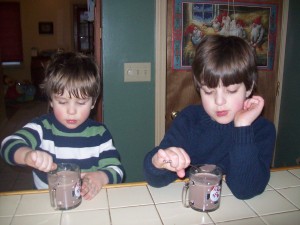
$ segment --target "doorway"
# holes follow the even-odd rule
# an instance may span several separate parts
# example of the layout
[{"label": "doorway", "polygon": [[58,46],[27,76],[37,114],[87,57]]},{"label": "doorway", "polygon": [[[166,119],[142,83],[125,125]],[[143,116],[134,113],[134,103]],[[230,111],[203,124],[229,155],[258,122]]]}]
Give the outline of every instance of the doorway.
[{"label": "doorway", "polygon": [[[96,61],[99,68],[99,71],[102,77],[102,23],[101,19],[102,17],[101,8],[102,10],[102,0],[90,0],[87,5],[81,5],[83,4],[73,6],[74,38],[74,46],[76,51],[81,52],[88,55],[93,55]],[[100,96],[97,101],[95,107],[92,111],[91,116],[99,122],[103,122],[103,117],[102,96]]]},{"label": "doorway", "polygon": [[73,4],[73,21],[74,49],[78,52],[85,53],[83,54],[89,55],[93,55],[94,53],[94,17],[88,9],[88,7],[86,4],[82,5],[81,4],[79,5],[75,4],[74,6]]}]

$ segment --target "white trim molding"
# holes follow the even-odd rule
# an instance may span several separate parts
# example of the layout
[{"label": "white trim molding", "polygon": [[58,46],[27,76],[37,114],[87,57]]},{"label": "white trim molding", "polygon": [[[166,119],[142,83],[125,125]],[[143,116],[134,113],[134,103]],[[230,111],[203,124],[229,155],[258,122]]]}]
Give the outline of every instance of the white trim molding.
[{"label": "white trim molding", "polygon": [[[280,52],[279,58],[278,71],[277,79],[278,85],[277,89],[278,89],[275,103],[274,122],[277,132],[278,134],[279,119],[280,115],[280,111],[282,92],[283,78],[284,68],[285,52],[286,44],[287,28],[288,22],[289,0],[285,0],[284,2],[283,0],[282,18],[281,23],[281,32],[280,37],[281,35],[280,42],[280,48],[279,52]],[[276,154],[276,146],[273,154],[272,167],[274,167]]]},{"label": "white trim molding", "polygon": [[167,0],[156,0],[156,11],[155,34],[155,41],[156,39],[155,46],[155,145],[158,145],[163,137],[165,132],[165,118],[166,96],[166,59],[167,55],[166,50],[167,26]]}]

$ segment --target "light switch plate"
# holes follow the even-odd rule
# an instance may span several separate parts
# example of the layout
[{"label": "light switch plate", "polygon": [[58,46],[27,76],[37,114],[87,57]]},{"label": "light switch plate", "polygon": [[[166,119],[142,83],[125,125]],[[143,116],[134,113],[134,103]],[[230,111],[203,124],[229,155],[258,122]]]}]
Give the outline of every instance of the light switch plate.
[{"label": "light switch plate", "polygon": [[124,63],[124,82],[147,82],[151,81],[151,63]]}]

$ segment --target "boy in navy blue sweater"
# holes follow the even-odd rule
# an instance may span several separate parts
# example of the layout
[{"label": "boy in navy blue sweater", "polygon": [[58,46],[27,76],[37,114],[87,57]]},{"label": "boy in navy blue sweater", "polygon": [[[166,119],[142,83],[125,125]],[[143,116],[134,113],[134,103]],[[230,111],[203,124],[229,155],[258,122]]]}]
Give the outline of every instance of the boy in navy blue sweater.
[{"label": "boy in navy blue sweater", "polygon": [[192,67],[195,85],[201,97],[202,105],[193,105],[184,109],[176,118],[159,145],[146,155],[144,162],[144,171],[147,182],[151,185],[157,187],[165,186],[177,179],[186,177],[186,171],[190,165],[203,164],[215,164],[221,168],[226,176],[226,182],[234,195],[241,199],[249,199],[263,192],[270,178],[270,169],[276,134],[275,127],[271,122],[260,116],[264,106],[264,98],[252,94],[257,82],[257,73],[254,52],[248,43],[240,38],[232,36],[211,35],[205,37],[197,47]]}]

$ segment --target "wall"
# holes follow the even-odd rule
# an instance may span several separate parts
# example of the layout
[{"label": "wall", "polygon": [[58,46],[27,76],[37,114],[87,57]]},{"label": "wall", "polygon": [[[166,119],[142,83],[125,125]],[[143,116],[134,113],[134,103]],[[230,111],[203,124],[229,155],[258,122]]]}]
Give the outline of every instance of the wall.
[{"label": "wall", "polygon": [[300,82],[300,66],[299,62],[300,54],[300,43],[298,38],[300,31],[300,13],[299,15],[300,7],[300,2],[297,0],[289,0],[289,6],[288,23],[287,32],[286,47],[283,80],[282,92],[279,121],[275,160],[275,167],[296,165],[296,158],[300,158],[300,96],[300,90],[299,86]]},{"label": "wall", "polygon": [[[7,120],[6,113],[4,98],[4,91],[3,78],[3,74],[1,64],[0,66],[0,127],[2,127],[2,123],[3,125],[6,120]],[[0,63],[1,61],[1,55],[0,57]]]},{"label": "wall", "polygon": [[[155,0],[102,0],[103,50],[104,108],[104,122],[110,130],[114,138],[115,144],[121,155],[123,164],[127,173],[126,182],[140,181],[143,180],[142,166],[144,155],[154,147],[154,58]],[[151,69],[151,82],[131,83],[124,83],[123,66],[124,62],[150,62],[152,66]]]},{"label": "wall", "polygon": [[[3,72],[8,75],[18,80],[30,80],[31,78],[30,70],[31,56],[31,47],[37,47],[41,51],[62,48],[68,51],[73,51],[73,13],[72,15],[73,8],[73,4],[86,4],[87,0],[63,0],[65,1],[57,0],[45,1],[35,0],[0,0],[1,1],[9,1],[20,2],[22,31],[23,46],[24,62],[22,66],[17,68],[5,68]],[[52,21],[54,25],[54,35],[40,35],[38,32],[38,22],[43,21]]]}]

